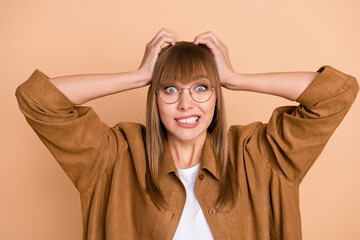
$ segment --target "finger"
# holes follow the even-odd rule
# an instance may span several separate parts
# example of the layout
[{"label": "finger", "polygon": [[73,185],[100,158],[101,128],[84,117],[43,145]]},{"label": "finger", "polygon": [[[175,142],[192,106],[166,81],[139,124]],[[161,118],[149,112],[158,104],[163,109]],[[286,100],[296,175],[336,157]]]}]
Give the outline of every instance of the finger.
[{"label": "finger", "polygon": [[221,46],[220,45],[222,44],[220,40],[217,38],[215,34],[210,31],[208,31],[195,37],[194,42],[196,45],[198,41],[196,41],[200,38],[208,38],[217,45]]},{"label": "finger", "polygon": [[168,29],[164,28],[163,29],[163,30],[170,34],[175,38],[176,38],[177,41],[178,37],[176,33]]},{"label": "finger", "polygon": [[214,55],[218,52],[219,49],[218,48],[215,44],[215,43],[210,40],[211,39],[205,38],[201,38],[197,39],[197,41],[198,45],[199,43],[204,44],[210,48]]},{"label": "finger", "polygon": [[174,38],[176,42],[178,38],[177,35],[173,32],[165,28],[161,28],[163,29],[160,29],[158,33],[155,36],[149,43],[150,44],[156,44],[158,41],[162,36],[170,36]]},{"label": "finger", "polygon": [[220,46],[220,43],[215,39],[210,36],[206,36],[202,35],[202,36],[197,38],[194,42],[196,44],[198,44],[200,38],[201,39],[207,39],[214,43],[215,44],[219,46]]},{"label": "finger", "polygon": [[164,28],[162,30],[167,34],[165,35],[170,36],[174,38],[176,43],[177,40],[178,42],[178,38],[177,34],[168,29]]},{"label": "finger", "polygon": [[176,39],[173,37],[167,36],[163,36],[155,43],[154,48],[155,48],[157,53],[159,53],[161,51],[161,47],[166,43],[168,43],[172,45],[175,45]]},{"label": "finger", "polygon": [[194,40],[194,44],[198,44],[199,42],[199,41],[203,40],[207,40],[213,43],[214,44],[216,43],[210,38],[202,36],[202,37],[197,38],[195,42]]},{"label": "finger", "polygon": [[[168,43],[172,45],[176,45],[175,44],[177,40],[174,36],[168,35],[160,35],[160,36],[153,40],[147,45],[151,48],[155,48],[157,49],[162,47],[164,43]],[[159,46],[158,46],[160,43],[161,41],[161,45]]]}]

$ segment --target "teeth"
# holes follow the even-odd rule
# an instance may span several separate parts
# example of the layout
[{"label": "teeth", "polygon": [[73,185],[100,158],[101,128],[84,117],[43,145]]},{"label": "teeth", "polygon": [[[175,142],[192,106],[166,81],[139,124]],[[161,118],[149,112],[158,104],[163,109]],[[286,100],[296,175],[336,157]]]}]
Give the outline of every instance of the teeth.
[{"label": "teeth", "polygon": [[196,122],[199,118],[200,117],[189,117],[191,118],[181,119],[176,120],[183,123],[185,123],[192,124]]}]

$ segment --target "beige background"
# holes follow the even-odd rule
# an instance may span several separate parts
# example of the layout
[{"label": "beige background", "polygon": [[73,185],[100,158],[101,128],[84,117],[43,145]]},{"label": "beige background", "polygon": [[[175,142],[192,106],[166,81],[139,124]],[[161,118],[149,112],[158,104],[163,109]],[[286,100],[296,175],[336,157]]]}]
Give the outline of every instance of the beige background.
[{"label": "beige background", "polygon": [[[0,239],[24,239],[31,240],[54,239],[81,239],[82,227],[79,194],[56,161],[32,130],[19,110],[14,93],[17,86],[27,79],[36,67],[51,77],[72,74],[118,72],[134,70],[140,65],[146,43],[151,40],[161,27],[165,27],[177,33],[180,40],[192,41],[195,35],[211,30],[228,46],[233,66],[236,71],[246,73],[285,71],[315,71],[323,65],[327,64],[360,79],[360,27],[359,0],[305,0],[300,1],[286,0],[189,1],[166,1],[158,0],[140,1],[110,0],[106,1],[44,0],[0,0],[0,72],[1,76],[0,99],[1,108],[0,203]],[[348,114],[333,135],[323,152],[302,183],[300,199],[302,218],[303,235],[305,240],[317,240],[360,239],[360,165],[359,161],[360,147],[358,142],[360,114],[358,97]],[[228,124],[245,124],[255,121],[267,122],[274,108],[283,105],[298,104],[278,97],[256,93],[225,91]],[[134,121],[144,123],[145,115],[146,87],[94,100],[85,104],[93,107],[103,121],[112,126],[121,121]]]}]

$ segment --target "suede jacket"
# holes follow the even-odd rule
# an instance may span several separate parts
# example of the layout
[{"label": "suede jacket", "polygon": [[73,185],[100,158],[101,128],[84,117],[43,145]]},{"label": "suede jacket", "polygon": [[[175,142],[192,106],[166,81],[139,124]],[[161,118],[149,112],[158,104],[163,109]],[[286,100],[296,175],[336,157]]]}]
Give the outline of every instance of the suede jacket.
[{"label": "suede jacket", "polygon": [[[92,107],[76,105],[71,101],[50,81],[48,76],[36,69],[31,76],[16,89],[16,95],[19,106],[27,121],[64,170],[80,193],[84,240],[137,240],[146,239],[167,240],[173,238],[181,217],[186,198],[185,189],[178,175],[175,164],[168,146],[164,147],[164,154],[159,171],[159,184],[172,210],[161,211],[154,204],[147,193],[145,177],[148,166],[146,161],[144,134],[146,129],[142,124],[122,122],[110,127],[100,119]],[[268,123],[256,122],[246,125],[232,125],[228,131],[229,141],[229,156],[237,171],[240,188],[235,207],[229,212],[215,212],[214,207],[219,188],[219,170],[214,153],[207,138],[204,145],[200,168],[196,182],[195,191],[203,212],[215,239],[271,240],[302,240],[301,219],[299,204],[299,185],[352,105],[359,90],[359,86],[355,78],[330,66],[326,65],[318,69],[319,74],[297,99],[298,105],[277,107],[273,112]]]}]

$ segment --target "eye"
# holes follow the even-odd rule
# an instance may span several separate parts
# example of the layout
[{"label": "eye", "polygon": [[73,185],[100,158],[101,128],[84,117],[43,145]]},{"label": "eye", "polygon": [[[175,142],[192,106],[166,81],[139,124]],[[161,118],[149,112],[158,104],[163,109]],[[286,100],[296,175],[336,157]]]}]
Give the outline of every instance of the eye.
[{"label": "eye", "polygon": [[198,85],[195,89],[195,91],[199,92],[203,92],[209,89],[208,88],[206,85]]},{"label": "eye", "polygon": [[178,89],[177,88],[173,86],[168,86],[170,87],[165,87],[164,90],[165,93],[170,94],[177,93],[178,91]]}]

